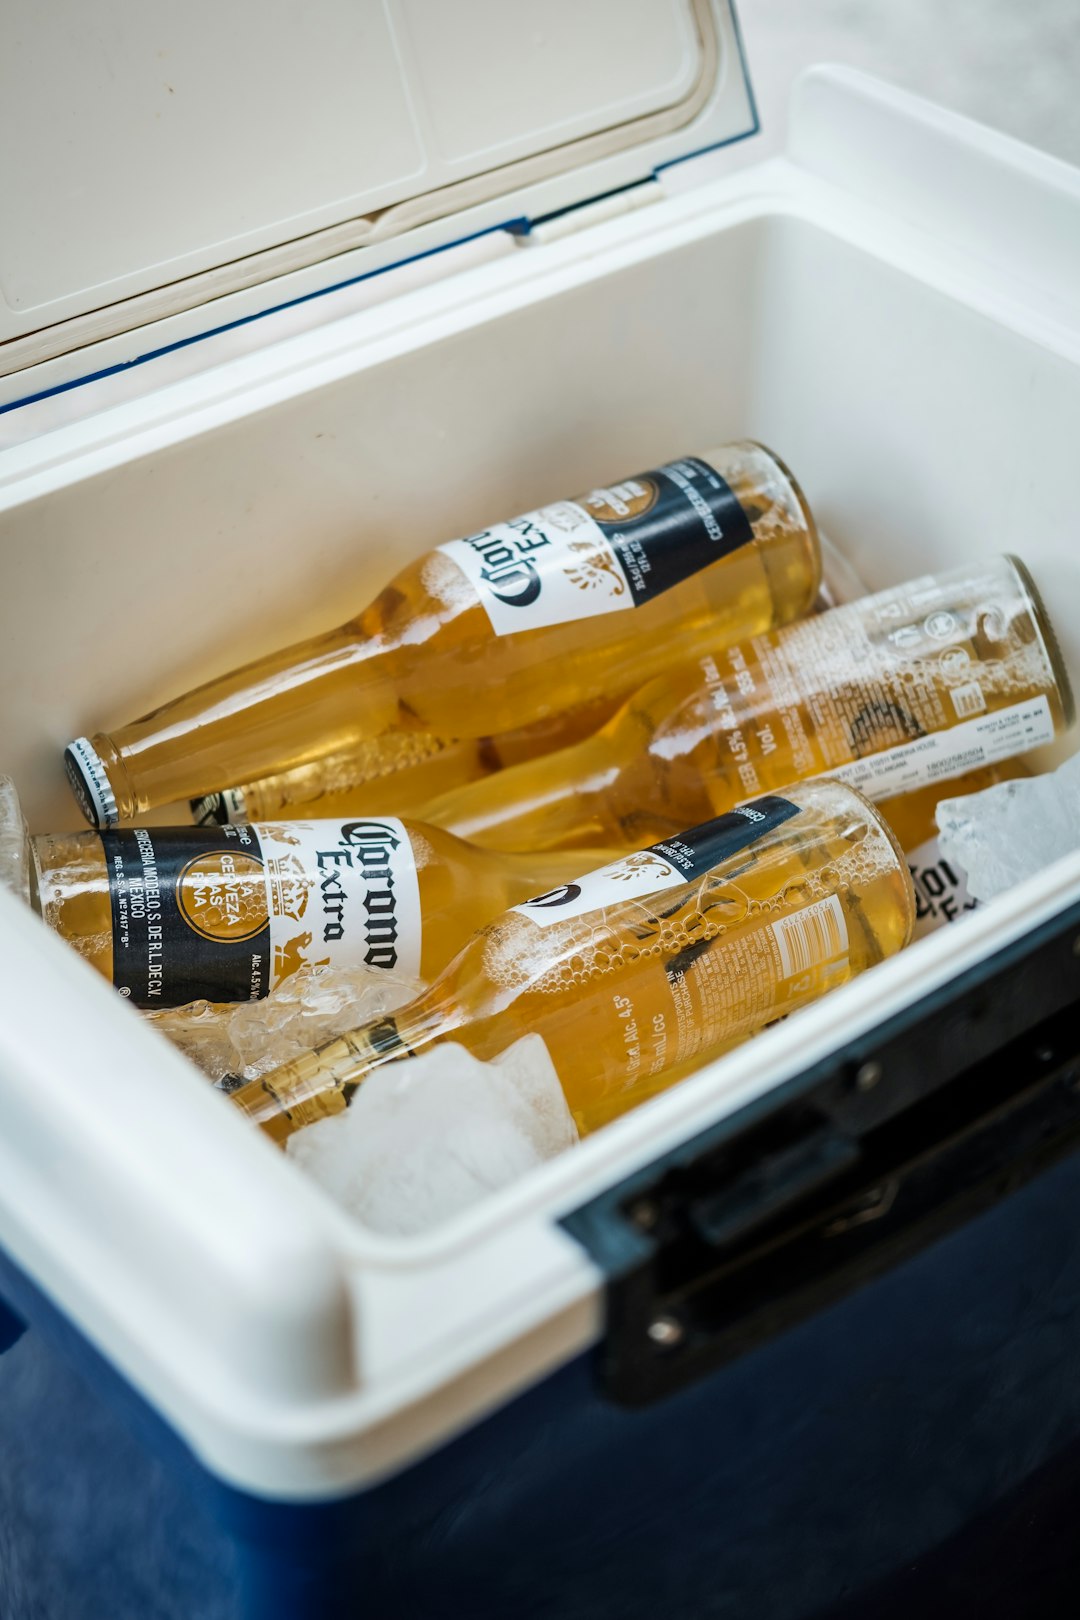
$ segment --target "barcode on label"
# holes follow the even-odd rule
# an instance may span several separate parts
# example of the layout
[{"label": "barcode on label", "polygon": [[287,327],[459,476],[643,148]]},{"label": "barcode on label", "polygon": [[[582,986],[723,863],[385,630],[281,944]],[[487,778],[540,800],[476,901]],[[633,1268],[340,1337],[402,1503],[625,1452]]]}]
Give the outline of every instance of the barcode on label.
[{"label": "barcode on label", "polygon": [[969,718],[986,710],[986,702],[980,685],[975,681],[951,689],[952,700],[957,717],[961,719]]},{"label": "barcode on label", "polygon": [[782,977],[786,979],[801,974],[822,963],[842,956],[846,953],[848,942],[846,920],[837,896],[830,896],[771,924],[771,928],[780,954]]}]

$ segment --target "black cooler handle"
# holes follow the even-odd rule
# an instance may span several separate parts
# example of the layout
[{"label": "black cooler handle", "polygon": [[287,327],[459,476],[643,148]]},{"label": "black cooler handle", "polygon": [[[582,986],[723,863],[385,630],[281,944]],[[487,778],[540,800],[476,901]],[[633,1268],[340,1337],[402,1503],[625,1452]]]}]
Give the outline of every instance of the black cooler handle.
[{"label": "black cooler handle", "polygon": [[1072,905],[868,1034],[849,1044],[565,1217],[562,1223],[606,1274],[606,1332],[598,1352],[598,1374],[607,1394],[624,1405],[646,1405],[698,1379],[847,1294],[997,1201],[1080,1145],[1080,905]]}]

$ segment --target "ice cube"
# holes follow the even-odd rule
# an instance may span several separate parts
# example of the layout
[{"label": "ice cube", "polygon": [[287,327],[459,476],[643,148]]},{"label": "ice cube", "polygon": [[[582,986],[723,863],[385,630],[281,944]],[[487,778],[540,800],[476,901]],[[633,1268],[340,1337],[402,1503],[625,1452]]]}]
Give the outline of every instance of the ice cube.
[{"label": "ice cube", "polygon": [[14,783],[9,777],[0,776],[0,884],[8,888],[25,901],[29,903],[29,845],[27,829]]},{"label": "ice cube", "polygon": [[252,1079],[355,1027],[396,1009],[414,998],[423,987],[421,981],[388,970],[361,966],[342,968],[303,967],[286,978],[270,996],[262,1000],[240,1004],[229,1012],[228,1035],[239,1057],[244,1078]]},{"label": "ice cube", "polygon": [[147,1013],[146,1017],[216,1084],[232,1077],[237,1082],[251,1079],[360,1024],[399,1007],[415,997],[423,987],[421,981],[387,971],[361,966],[344,968],[304,966],[284,980],[269,996],[256,1002],[217,1006],[202,1000],[179,1008]]},{"label": "ice cube", "polygon": [[980,901],[989,901],[1069,852],[1080,849],[1080,754],[1076,754],[1054,772],[996,784],[978,793],[939,802],[936,813],[943,856],[966,872],[969,893]]},{"label": "ice cube", "polygon": [[174,1044],[212,1081],[218,1082],[242,1069],[242,1061],[229,1035],[229,1020],[232,1009],[197,1000],[178,1008],[144,1012],[143,1016]]},{"label": "ice cube", "polygon": [[491,1061],[481,1062],[456,1043],[443,1043],[414,1058],[387,1064],[366,1079],[346,1112],[312,1125],[289,1139],[286,1152],[362,1223],[383,1234],[413,1235],[449,1219],[577,1142],[578,1134],[546,1046],[538,1034],[524,1036]]}]

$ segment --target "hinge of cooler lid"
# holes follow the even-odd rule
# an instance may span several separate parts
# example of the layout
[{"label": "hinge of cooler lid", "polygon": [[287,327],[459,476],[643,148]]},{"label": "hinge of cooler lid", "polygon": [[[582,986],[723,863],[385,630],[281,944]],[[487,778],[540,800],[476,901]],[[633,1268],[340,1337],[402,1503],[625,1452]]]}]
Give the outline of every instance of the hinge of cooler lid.
[{"label": "hinge of cooler lid", "polygon": [[564,1218],[563,1224],[607,1275],[605,1336],[598,1350],[598,1372],[604,1391],[621,1404],[644,1405],[702,1377],[850,1292],[1004,1196],[1080,1144],[1080,905],[1074,905],[888,1021]]},{"label": "hinge of cooler lid", "polygon": [[591,226],[632,212],[661,200],[665,195],[663,186],[657,178],[652,178],[617,189],[587,201],[539,217],[513,232],[518,245],[527,246],[544,244],[574,234]]}]

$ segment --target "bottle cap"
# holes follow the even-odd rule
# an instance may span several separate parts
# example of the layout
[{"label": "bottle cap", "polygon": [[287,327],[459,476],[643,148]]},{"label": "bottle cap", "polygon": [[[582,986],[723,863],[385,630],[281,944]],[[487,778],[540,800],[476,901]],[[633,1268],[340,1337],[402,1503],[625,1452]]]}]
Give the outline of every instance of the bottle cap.
[{"label": "bottle cap", "polygon": [[87,820],[98,830],[116,825],[119,819],[116,801],[103,762],[86,737],[75,739],[66,749],[64,757],[66,774],[75,797]]}]

